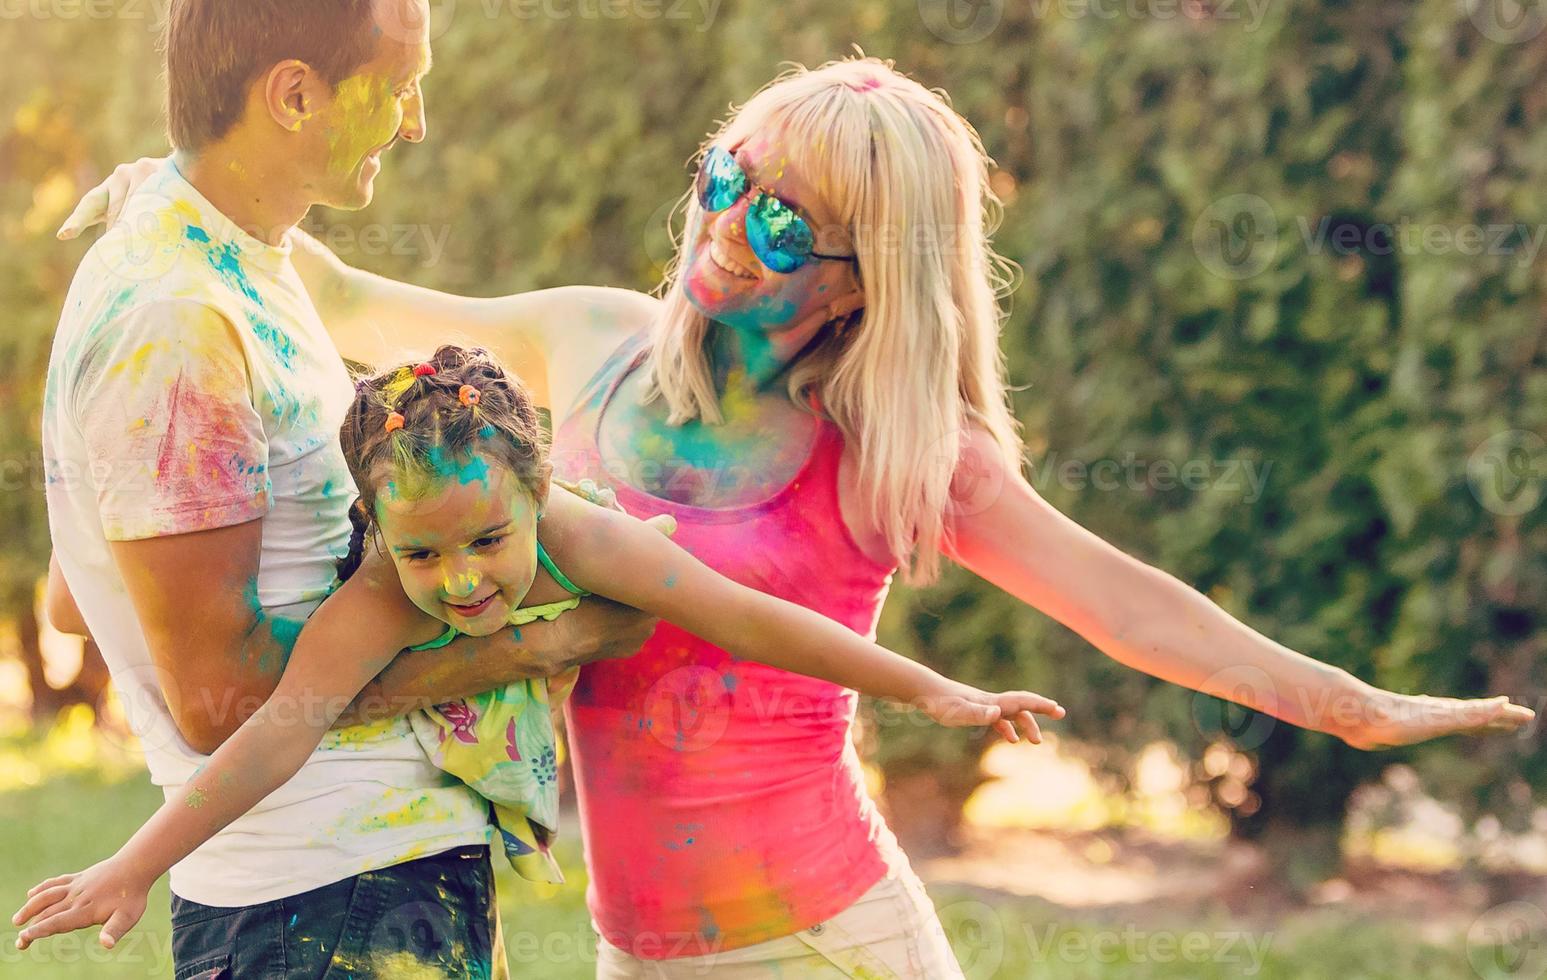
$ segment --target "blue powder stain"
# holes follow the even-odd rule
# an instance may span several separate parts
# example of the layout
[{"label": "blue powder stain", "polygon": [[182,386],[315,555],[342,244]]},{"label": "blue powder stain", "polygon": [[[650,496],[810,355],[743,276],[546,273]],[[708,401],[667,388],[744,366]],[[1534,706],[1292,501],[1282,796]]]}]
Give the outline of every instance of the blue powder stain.
[{"label": "blue powder stain", "polygon": [[677,582],[678,578],[676,574],[672,574],[667,577],[664,582],[665,587],[669,589],[674,588]]},{"label": "blue powder stain", "polygon": [[298,914],[293,914],[288,924],[290,928],[294,928],[298,920]]},{"label": "blue powder stain", "polygon": [[718,926],[709,910],[706,908],[700,907],[700,913],[701,919],[700,930],[704,937],[711,942],[715,941],[718,937],[720,933]]},{"label": "blue powder stain", "polygon": [[732,673],[727,672],[721,676],[723,687],[729,692],[734,692],[739,684],[737,677]]},{"label": "blue powder stain", "polygon": [[521,631],[519,627],[512,627],[515,637],[516,642],[522,642],[522,635]]},{"label": "blue powder stain", "polygon": [[475,482],[482,482],[487,489],[491,482],[490,470],[487,461],[480,455],[475,453],[464,459],[459,459],[437,446],[431,449],[429,456],[429,463],[433,473],[440,477],[457,480],[460,484],[465,485]]},{"label": "blue powder stain", "polygon": [[[252,284],[240,262],[238,247],[232,243],[213,244],[208,233],[198,226],[185,226],[185,238],[201,247],[207,261],[222,281],[235,290],[261,310],[266,309],[262,297]],[[253,310],[246,310],[246,316],[256,335],[276,356],[286,368],[291,368],[296,352],[295,345],[289,336],[266,317]]]}]

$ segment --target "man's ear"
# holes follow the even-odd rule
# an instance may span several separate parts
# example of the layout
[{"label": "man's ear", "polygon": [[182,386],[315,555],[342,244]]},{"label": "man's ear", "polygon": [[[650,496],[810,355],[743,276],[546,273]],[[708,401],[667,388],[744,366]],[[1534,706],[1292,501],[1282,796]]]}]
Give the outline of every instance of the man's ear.
[{"label": "man's ear", "polygon": [[292,59],[278,63],[262,78],[260,93],[265,109],[271,118],[286,131],[298,132],[320,107],[322,87],[320,77],[304,62]]}]

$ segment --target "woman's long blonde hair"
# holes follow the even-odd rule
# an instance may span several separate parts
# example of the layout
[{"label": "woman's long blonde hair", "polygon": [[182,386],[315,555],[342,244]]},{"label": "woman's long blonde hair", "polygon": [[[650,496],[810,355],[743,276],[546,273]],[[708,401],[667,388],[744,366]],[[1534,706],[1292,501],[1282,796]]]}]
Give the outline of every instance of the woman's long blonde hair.
[{"label": "woman's long blonde hair", "polygon": [[[940,548],[948,536],[952,478],[968,425],[990,433],[1013,472],[1019,472],[1022,444],[1008,401],[999,334],[1013,266],[992,251],[989,238],[1001,212],[988,180],[989,160],[976,133],[945,99],[874,57],[834,61],[812,70],[796,65],[762,88],[703,145],[735,145],[754,133],[777,127],[790,164],[820,191],[852,235],[867,306],[846,329],[825,328],[825,334],[790,368],[789,391],[798,406],[811,394],[858,452],[859,476],[880,531],[909,581],[928,581],[938,573]],[[723,422],[705,346],[710,321],[689,302],[681,277],[681,239],[663,286],[664,309],[653,328],[645,400],[665,399],[672,425],[696,418],[713,425]],[[701,210],[691,190],[684,201],[687,235],[697,226]]]}]

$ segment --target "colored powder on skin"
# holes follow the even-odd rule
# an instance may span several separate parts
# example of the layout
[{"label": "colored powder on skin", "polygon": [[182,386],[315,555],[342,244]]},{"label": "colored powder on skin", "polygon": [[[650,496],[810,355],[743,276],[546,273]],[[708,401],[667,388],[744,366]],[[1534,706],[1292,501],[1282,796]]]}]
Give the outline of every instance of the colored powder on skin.
[{"label": "colored powder on skin", "polygon": [[207,794],[201,789],[195,789],[187,794],[185,802],[188,807],[196,809],[201,808],[207,801]]},{"label": "colored powder on skin", "polygon": [[431,449],[428,460],[432,472],[435,476],[447,479],[453,479],[464,486],[474,482],[482,482],[487,489],[491,487],[491,472],[487,461],[481,454],[471,453],[465,458],[459,458],[437,446]]},{"label": "colored powder on skin", "polygon": [[333,107],[338,122],[327,129],[326,134],[330,149],[328,168],[331,173],[342,176],[352,173],[366,155],[389,140],[392,135],[387,125],[392,121],[386,111],[393,99],[391,80],[381,76],[357,75],[338,83]]},{"label": "colored powder on skin", "polygon": [[671,574],[665,579],[664,583],[665,587],[669,589],[674,588],[678,580],[677,574]]}]

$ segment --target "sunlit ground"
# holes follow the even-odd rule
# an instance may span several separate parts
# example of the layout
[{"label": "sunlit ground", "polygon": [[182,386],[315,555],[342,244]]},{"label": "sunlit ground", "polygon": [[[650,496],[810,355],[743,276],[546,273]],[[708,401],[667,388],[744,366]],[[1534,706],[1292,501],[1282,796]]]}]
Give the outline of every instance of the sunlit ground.
[{"label": "sunlit ground", "polygon": [[[1220,815],[1188,805],[1181,769],[1163,745],[1142,755],[1132,797],[1105,794],[1087,770],[1051,735],[1043,746],[997,746],[984,761],[991,779],[969,803],[967,844],[961,854],[919,865],[969,977],[1400,978],[1524,977],[1547,952],[1519,942],[1523,910],[1491,899],[1485,886],[1456,871],[1462,853],[1506,853],[1518,872],[1543,873],[1542,835],[1489,844],[1464,837],[1455,814],[1423,796],[1411,771],[1396,768],[1376,792],[1403,796],[1410,819],[1397,827],[1362,826],[1358,817],[1345,843],[1345,872],[1317,887],[1308,903],[1262,882],[1263,859],[1251,847],[1226,840]],[[29,731],[20,700],[25,678],[9,663],[0,663],[0,908],[17,908],[27,887],[50,874],[79,869],[109,855],[160,802],[133,744],[82,706],[70,711],[47,734]],[[579,979],[592,976],[593,940],[583,905],[584,876],[573,825],[565,836],[563,864],[574,871],[570,885],[540,893],[508,872],[500,875],[503,921],[514,975]],[[140,927],[111,954],[94,945],[94,929],[15,952],[11,926],[0,948],[0,978],[171,977],[166,886],[162,882]],[[1547,904],[1544,892],[1523,913]]]}]

